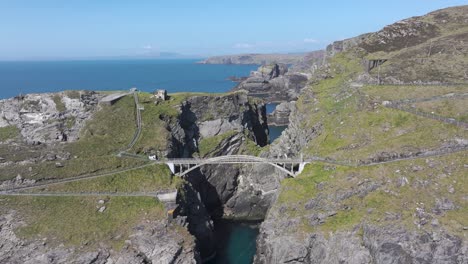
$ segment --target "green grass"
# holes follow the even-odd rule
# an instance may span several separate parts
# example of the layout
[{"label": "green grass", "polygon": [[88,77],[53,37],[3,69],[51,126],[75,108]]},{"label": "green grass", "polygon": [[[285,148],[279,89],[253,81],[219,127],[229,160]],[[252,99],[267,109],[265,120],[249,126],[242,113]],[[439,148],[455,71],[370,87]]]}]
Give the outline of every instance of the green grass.
[{"label": "green grass", "polygon": [[[359,160],[365,160],[375,156],[382,152],[391,152],[400,153],[410,151],[439,148],[448,141],[452,141],[456,138],[467,138],[467,132],[459,127],[434,120],[414,115],[403,111],[387,108],[375,103],[373,99],[365,95],[354,94],[338,103],[331,104],[328,94],[324,99],[317,91],[316,96],[318,103],[314,106],[302,106],[301,111],[306,112],[313,111],[309,109],[315,107],[322,110],[313,114],[307,122],[311,124],[322,123],[322,130],[319,136],[310,141],[305,151],[311,155],[331,157],[340,160],[349,160],[355,162]],[[326,93],[331,95],[333,90],[340,90],[329,86],[330,91]],[[319,86],[318,90],[326,88]],[[329,111],[329,107],[334,110]]]},{"label": "green grass", "polygon": [[65,95],[72,99],[80,99],[81,97],[80,91],[72,90],[67,90],[69,91],[65,91]]},{"label": "green grass", "polygon": [[87,122],[85,127],[82,129],[79,141],[68,144],[66,148],[74,155],[82,157],[100,156],[113,154],[130,143],[136,128],[134,110],[134,102],[132,96],[126,96],[111,106],[103,105],[101,110],[95,113],[92,119]]},{"label": "green grass", "polygon": [[[21,238],[30,239],[38,239],[47,238],[47,243],[54,245],[64,244],[68,246],[75,246],[96,249],[106,247],[119,250],[136,225],[143,224],[146,220],[153,221],[165,217],[165,211],[162,204],[152,197],[115,197],[109,198],[101,197],[3,197],[0,201],[2,211],[14,209],[19,216],[16,216],[27,224],[15,231]],[[98,213],[98,208],[103,205],[98,204],[99,199],[106,200],[106,210],[102,213]]]},{"label": "green grass", "polygon": [[[460,121],[464,122],[468,122],[468,99],[464,98],[465,99],[461,99],[454,97],[456,98],[439,100],[437,101],[423,102],[412,104],[416,109],[422,112],[431,113],[441,116],[454,119]],[[468,86],[465,91],[468,92]]]},{"label": "green grass", "polygon": [[326,169],[324,165],[320,164],[308,164],[304,169],[304,170],[298,177],[294,178],[288,178],[284,179],[281,183],[281,191],[280,195],[278,199],[278,203],[297,204],[303,205],[304,202],[309,200],[313,198],[317,193],[317,184],[328,181],[330,176],[332,172]]},{"label": "green grass", "polygon": [[[45,239],[49,245],[75,246],[81,249],[111,248],[118,251],[134,231],[135,226],[144,225],[149,222],[163,219],[166,215],[163,205],[154,198],[144,197],[0,197],[0,211],[3,215],[13,209],[24,224],[14,232],[23,239]],[[113,105],[103,105],[86,124],[81,133],[79,141],[57,146],[57,152],[63,149],[71,154],[70,160],[58,160],[41,162],[36,164],[17,164],[0,169],[0,180],[15,178],[19,174],[24,178],[40,180],[71,178],[79,175],[101,173],[134,167],[145,163],[144,161],[127,158],[118,158],[114,154],[128,145],[136,129],[134,104],[132,96],[126,96]],[[155,165],[140,169],[98,178],[54,185],[31,190],[35,192],[150,192],[178,188],[182,183],[182,179],[172,176],[166,165]],[[178,118],[181,103],[193,94],[171,94],[171,99],[155,105],[149,93],[139,93],[140,101],[145,108],[142,112],[143,129],[141,137],[133,151],[139,153],[165,149],[169,133],[166,129],[168,120]],[[201,143],[201,151],[216,148],[222,140],[241,132],[231,131],[218,137],[210,138]],[[259,151],[253,142],[247,140],[245,150],[251,152]],[[98,212],[100,199],[105,200],[106,210],[102,213]],[[192,237],[184,230],[175,230],[188,238],[184,241],[192,241]],[[44,151],[37,145],[37,149],[24,155],[35,155]],[[65,121],[67,127],[72,127],[76,120],[70,119]],[[56,162],[60,162],[64,167],[56,168]],[[67,96],[79,96],[79,92]],[[6,148],[1,150],[10,151]]]},{"label": "green grass", "polygon": [[[144,161],[130,158],[119,158],[115,156],[100,156],[96,157],[73,158],[69,160],[57,161],[46,161],[34,164],[14,164],[0,168],[0,180],[8,180],[20,175],[24,178],[39,180],[50,179],[56,179],[69,178],[80,175],[102,173],[138,166],[144,164]],[[56,162],[60,162],[64,167],[56,167]],[[31,155],[38,155],[31,153]]]},{"label": "green grass", "polygon": [[145,93],[141,92],[138,94],[140,103],[145,109],[141,111],[142,117],[142,132],[138,141],[133,150],[137,153],[154,153],[158,151],[162,151],[166,149],[170,134],[166,127],[167,127],[165,120],[174,118],[178,116],[180,104],[186,97],[183,95],[171,95],[170,100],[159,102],[156,106],[155,100],[150,93]]},{"label": "green grass", "polygon": [[[321,231],[325,233],[353,229],[357,224],[365,222],[370,224],[384,226],[396,223],[410,230],[419,230],[414,223],[416,207],[421,207],[433,217],[438,219],[443,224],[444,228],[453,234],[460,232],[467,224],[468,204],[464,199],[464,191],[468,186],[464,165],[466,161],[466,152],[460,152],[439,157],[417,159],[364,167],[348,167],[340,166],[326,170],[327,165],[317,164],[308,165],[302,174],[295,178],[283,180],[280,194],[276,206],[287,205],[289,215],[303,219],[299,228],[304,232]],[[335,210],[336,214],[325,219],[325,223],[317,226],[310,226],[307,220],[312,211],[305,209],[304,204],[320,195],[320,208],[326,208],[326,210]],[[432,213],[436,200],[442,197],[449,199],[456,205],[457,209],[438,215]],[[337,200],[337,196],[345,192],[352,192],[360,188],[366,182],[371,182],[381,187],[367,193],[357,192],[343,200]],[[387,215],[399,215],[399,220],[390,219]],[[401,180],[404,176],[409,182],[401,186]],[[431,231],[432,226],[428,223],[423,229]],[[317,189],[317,183],[322,183],[321,190]],[[448,192],[448,188],[454,188],[454,192]],[[422,168],[420,170],[414,171],[415,166]],[[446,174],[450,170],[450,177]]]},{"label": "green grass", "polygon": [[4,127],[0,127],[0,142],[3,142],[7,140],[15,138],[20,135],[20,131],[19,130],[16,126],[12,125]]},{"label": "green grass", "polygon": [[229,131],[223,134],[207,138],[204,138],[199,141],[199,145],[198,147],[200,156],[203,157],[207,156],[210,152],[214,151],[220,144],[222,142],[225,140],[230,138],[235,135],[239,133],[238,131]]},{"label": "green grass", "polygon": [[165,190],[177,188],[181,183],[181,179],[177,177],[173,177],[166,165],[154,165],[140,169],[108,176],[86,180],[54,185],[39,189],[42,191],[49,192],[112,192],[121,193],[144,192],[155,192],[161,190]]},{"label": "green grass", "polygon": [[[368,167],[327,166],[319,163],[308,165],[302,174],[295,178],[283,180],[280,194],[275,206],[280,207],[291,217],[300,219],[298,234],[320,231],[326,234],[343,230],[352,230],[361,223],[366,222],[376,225],[398,224],[416,231],[414,213],[419,203],[424,203],[426,212],[431,212],[437,198],[446,197],[461,207],[437,217],[452,234],[459,232],[466,223],[467,208],[462,194],[457,192],[466,188],[465,171],[466,153],[461,152],[445,156],[397,162]],[[422,98],[453,93],[465,93],[468,87],[458,86],[377,86],[351,87],[349,81],[363,71],[360,64],[359,53],[351,51],[340,54],[331,60],[331,64],[327,73],[331,78],[314,82],[298,100],[296,105],[299,112],[309,118],[302,120],[301,127],[312,127],[320,124],[321,130],[303,149],[304,154],[354,162],[371,158],[382,152],[403,153],[440,148],[449,142],[468,137],[467,131],[455,126],[401,111],[383,107],[380,101],[387,100],[399,100],[407,98]],[[310,225],[309,218],[312,213],[321,213],[321,208],[325,211],[333,210],[337,213],[326,218],[324,223],[314,226]],[[448,105],[439,106],[439,112],[452,114],[467,111],[464,103]],[[352,191],[360,188],[364,181],[370,181],[380,185],[378,189],[363,195]],[[305,203],[319,197],[320,207],[313,212],[305,209]],[[352,192],[350,196],[342,200],[335,200],[338,195]],[[404,176],[410,183],[400,187],[398,183]],[[433,161],[438,166],[429,168],[427,161]],[[419,172],[412,169],[416,165],[425,168]],[[455,193],[448,193],[447,189],[452,186],[456,189]],[[399,215],[399,220],[392,219],[387,215]],[[446,174],[450,170],[450,177],[440,177]],[[422,186],[423,182],[428,182],[430,186]],[[431,229],[430,223],[423,228]]]},{"label": "green grass", "polygon": [[440,96],[452,93],[459,94],[467,92],[468,88],[468,85],[464,86],[417,86],[419,85],[411,86],[402,86],[380,85],[368,85],[364,87],[361,90],[375,100],[383,101],[387,100],[389,101],[405,99],[426,98],[436,96]]},{"label": "green grass", "polygon": [[245,140],[242,145],[240,151],[241,154],[247,155],[258,156],[262,151],[266,151],[269,147],[269,145],[267,145],[263,147],[261,147],[254,142],[254,141],[247,137],[246,136]]},{"label": "green grass", "polygon": [[61,95],[57,94],[55,94],[52,98],[56,106],[56,110],[59,112],[65,112],[67,110],[65,105],[62,101]]},{"label": "green grass", "polygon": [[65,124],[65,126],[69,129],[70,129],[74,126],[76,122],[76,118],[72,116],[72,117],[67,118]]}]

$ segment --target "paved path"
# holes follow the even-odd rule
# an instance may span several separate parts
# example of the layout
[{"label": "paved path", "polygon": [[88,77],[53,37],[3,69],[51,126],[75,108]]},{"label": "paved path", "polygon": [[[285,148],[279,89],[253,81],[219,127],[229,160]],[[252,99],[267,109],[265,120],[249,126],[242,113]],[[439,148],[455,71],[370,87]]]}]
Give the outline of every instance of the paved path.
[{"label": "paved path", "polygon": [[142,129],[142,125],[141,110],[139,104],[138,92],[134,91],[133,94],[135,105],[136,116],[136,120],[137,130],[136,130],[131,142],[130,143],[127,147],[127,151],[133,148],[133,147],[137,142],[141,134]]},{"label": "paved path", "polygon": [[159,193],[149,192],[145,192],[123,193],[101,192],[80,192],[76,193],[70,192],[40,192],[38,193],[16,192],[0,191],[0,195],[13,196],[27,196],[50,197],[65,197],[69,196],[71,197],[94,196],[98,196],[121,197],[157,197]]},{"label": "paved path", "polygon": [[91,179],[92,179],[109,176],[117,174],[131,171],[144,168],[149,166],[153,166],[155,163],[152,162],[150,163],[139,166],[126,169],[118,170],[100,174],[90,174],[78,176],[70,178],[61,179],[41,182],[31,185],[21,186],[17,186],[0,190],[3,191],[22,191],[36,188],[59,184],[67,183],[72,182]]}]

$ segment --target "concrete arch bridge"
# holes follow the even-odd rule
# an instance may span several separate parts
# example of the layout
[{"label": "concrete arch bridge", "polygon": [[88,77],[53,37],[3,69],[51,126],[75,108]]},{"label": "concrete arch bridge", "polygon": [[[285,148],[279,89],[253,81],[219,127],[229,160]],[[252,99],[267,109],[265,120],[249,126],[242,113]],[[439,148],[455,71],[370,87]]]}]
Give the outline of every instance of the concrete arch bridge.
[{"label": "concrete arch bridge", "polygon": [[192,171],[205,165],[216,164],[266,164],[270,165],[292,177],[294,177],[301,173],[308,162],[301,159],[293,158],[264,158],[246,155],[224,155],[226,156],[221,156],[209,158],[191,158],[169,159],[160,162],[167,164],[173,174],[179,176],[183,176]]}]

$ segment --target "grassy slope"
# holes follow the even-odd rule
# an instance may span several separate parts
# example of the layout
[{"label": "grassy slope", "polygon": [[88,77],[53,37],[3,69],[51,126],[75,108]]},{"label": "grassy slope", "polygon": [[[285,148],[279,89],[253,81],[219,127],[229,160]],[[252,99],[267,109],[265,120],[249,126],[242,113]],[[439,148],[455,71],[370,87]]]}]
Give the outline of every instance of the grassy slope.
[{"label": "grassy slope", "polygon": [[[166,215],[163,206],[156,199],[148,197],[115,197],[110,199],[105,197],[5,197],[0,200],[0,210],[2,214],[12,210],[17,212],[16,217],[26,224],[16,230],[16,234],[25,239],[47,239],[48,244],[57,245],[63,243],[68,246],[84,247],[85,250],[91,248],[112,247],[118,251],[136,224],[143,223],[147,220],[154,220],[161,219]],[[97,209],[103,205],[98,204],[99,199],[106,200],[106,210],[101,214]]]},{"label": "grassy slope", "polygon": [[15,126],[8,126],[4,127],[1,127],[0,130],[0,142],[3,142],[7,140],[12,139],[18,136],[20,132],[19,133],[19,129]]},{"label": "grassy slope", "polygon": [[[431,214],[450,232],[457,235],[468,223],[468,202],[462,198],[464,191],[468,188],[466,178],[466,151],[444,156],[391,163],[368,167],[336,167],[318,163],[309,165],[301,175],[294,179],[287,179],[282,182],[282,188],[276,207],[287,208],[288,215],[301,219],[300,231],[295,234],[320,230],[326,232],[354,228],[358,223],[367,222],[381,225],[398,223],[409,228],[415,229],[415,208],[424,204],[426,211],[431,212],[437,199],[447,198],[455,204],[456,208],[440,215]],[[456,140],[468,138],[468,132],[462,128],[417,116],[401,111],[382,107],[382,100],[395,100],[428,97],[450,93],[468,93],[468,86],[363,86],[353,86],[351,80],[364,71],[360,61],[366,54],[359,50],[352,50],[337,55],[330,60],[330,66],[327,72],[331,77],[314,83],[298,100],[298,111],[308,117],[301,125],[312,126],[318,123],[323,123],[323,129],[318,137],[314,138],[303,150],[305,154],[323,156],[352,161],[368,159],[382,152],[402,153],[436,149]],[[327,218],[324,223],[317,226],[312,225],[308,222],[311,212],[303,207],[309,200],[319,198],[325,210],[336,209],[336,214]],[[456,118],[458,114],[466,115],[467,107],[456,102],[455,104],[426,102],[420,109],[430,111],[434,108],[441,114]],[[366,180],[379,184],[379,188],[363,196],[354,194],[343,200],[337,198],[341,192],[357,190]],[[404,176],[410,183],[400,187],[398,183]],[[401,214],[399,220],[387,220],[391,214]],[[415,166],[423,167],[420,171],[413,170]],[[454,188],[454,193],[448,192],[448,188]],[[430,223],[422,229],[430,229]]]},{"label": "grassy slope", "polygon": [[[381,225],[393,224],[397,222],[387,216],[401,214],[399,223],[410,229],[414,229],[416,207],[422,207],[442,223],[447,230],[455,234],[468,225],[468,203],[463,200],[464,192],[468,187],[464,165],[466,158],[466,153],[456,153],[447,156],[396,162],[382,165],[356,168],[343,166],[336,167],[318,163],[307,166],[304,172],[298,177],[294,179],[287,179],[282,182],[282,190],[278,200],[279,205],[287,205],[289,216],[302,218],[300,229],[307,232],[319,230],[326,232],[352,228],[362,222],[366,222]],[[336,210],[337,214],[328,218],[322,225],[312,227],[307,223],[308,216],[312,213],[321,213],[306,210],[304,206],[311,198],[316,198],[319,193],[324,200],[324,212],[331,209]],[[442,197],[447,198],[457,204],[457,209],[438,216],[430,211],[435,205],[437,199]],[[337,198],[349,191],[356,191],[367,182],[372,182],[382,187],[364,196],[356,194],[342,200]],[[403,177],[409,181],[401,185]],[[454,189],[453,193],[447,192],[450,187]],[[426,231],[432,227],[428,224],[425,228]]]},{"label": "grassy slope", "polygon": [[[373,42],[374,46],[380,47],[375,51],[365,56],[370,59],[377,59],[384,58],[389,60],[381,66],[380,72],[381,76],[394,76],[398,74],[397,79],[407,82],[422,81],[436,81],[444,83],[464,83],[468,82],[467,76],[468,58],[468,49],[466,43],[468,36],[468,26],[466,22],[468,18],[468,5],[459,7],[449,8],[437,11],[421,17],[409,19],[410,23],[407,32],[412,30],[418,31],[425,41],[421,41],[414,38],[409,33],[407,37],[395,42],[402,47],[397,49],[392,49],[392,43],[379,42],[378,38]],[[410,24],[413,20],[425,24],[421,27],[416,24]],[[374,76],[377,76],[379,70],[375,69],[370,73]],[[435,29],[422,33],[428,27],[432,27]],[[404,29],[405,26],[400,26]]]}]

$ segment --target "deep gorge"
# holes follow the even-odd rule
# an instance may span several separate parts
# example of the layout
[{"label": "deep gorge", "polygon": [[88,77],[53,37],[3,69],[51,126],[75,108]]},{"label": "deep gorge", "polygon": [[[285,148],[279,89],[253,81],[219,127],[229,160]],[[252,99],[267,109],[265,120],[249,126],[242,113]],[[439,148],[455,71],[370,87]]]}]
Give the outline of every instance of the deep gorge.
[{"label": "deep gorge", "polygon": [[[285,175],[279,175],[274,168],[267,165],[207,165],[190,172],[185,178],[186,182],[178,198],[179,207],[177,213],[185,218],[190,232],[196,239],[197,246],[202,260],[208,263],[227,263],[240,256],[235,263],[252,263],[255,252],[258,229],[275,197],[276,191],[280,180]],[[246,132],[240,133],[235,133],[224,140],[212,151],[216,156],[234,154],[241,152],[250,134],[262,146],[268,145],[279,136],[285,127],[276,128],[273,139],[267,135],[273,131],[267,124],[265,104],[253,107],[248,105],[242,117],[250,129]],[[205,100],[195,99],[185,105],[180,118],[184,128],[186,145],[178,147],[180,156],[186,155],[187,149],[194,150],[197,144],[192,145],[193,139],[199,140],[192,131],[200,131],[204,124],[196,121],[202,120],[207,111],[199,111],[198,104]],[[269,156],[268,152],[262,151],[259,156]],[[232,112],[225,112],[232,122]],[[239,98],[233,98],[236,103]],[[227,97],[229,102],[232,98]]]}]

